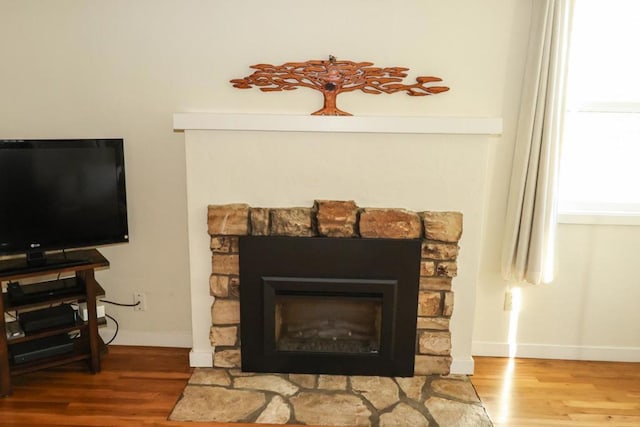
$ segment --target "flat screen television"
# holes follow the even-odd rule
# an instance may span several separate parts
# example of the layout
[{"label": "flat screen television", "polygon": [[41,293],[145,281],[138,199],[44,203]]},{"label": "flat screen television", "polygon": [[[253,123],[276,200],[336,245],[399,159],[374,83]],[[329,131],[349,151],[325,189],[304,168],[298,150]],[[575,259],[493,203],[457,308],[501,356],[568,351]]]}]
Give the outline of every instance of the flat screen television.
[{"label": "flat screen television", "polygon": [[71,257],[47,257],[47,252],[55,252],[59,255],[61,250],[93,247],[129,241],[128,228],[123,139],[45,139],[41,140],[0,140],[0,256],[19,254],[26,254],[25,263],[27,268],[51,264],[55,258],[57,263],[79,264],[84,260]]}]

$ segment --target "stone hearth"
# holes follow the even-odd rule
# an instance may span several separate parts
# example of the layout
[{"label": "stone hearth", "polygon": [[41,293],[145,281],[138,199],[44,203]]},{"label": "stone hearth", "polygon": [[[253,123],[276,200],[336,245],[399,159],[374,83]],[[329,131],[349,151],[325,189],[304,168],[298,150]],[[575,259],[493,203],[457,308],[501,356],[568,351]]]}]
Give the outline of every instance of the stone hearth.
[{"label": "stone hearth", "polygon": [[210,278],[210,294],[215,297],[211,312],[212,324],[210,332],[211,345],[215,347],[214,366],[222,368],[240,368],[240,359],[239,257],[238,236],[284,236],[305,237],[422,239],[422,252],[420,266],[420,289],[417,303],[418,307],[415,365],[415,374],[420,375],[443,374],[449,373],[451,362],[451,334],[449,328],[450,318],[453,312],[453,296],[451,281],[457,274],[458,243],[462,232],[462,215],[457,212],[416,212],[400,209],[360,208],[352,201],[316,201],[312,208],[254,208],[244,204],[212,205],[208,207],[208,231],[211,237],[212,271]]},{"label": "stone hearth", "polygon": [[169,418],[174,421],[242,422],[247,423],[315,425],[365,427],[426,427],[431,426],[490,427],[492,423],[482,405],[472,384],[466,376],[416,376],[409,378],[292,374],[247,374],[236,369],[200,368],[195,370],[181,398]]}]

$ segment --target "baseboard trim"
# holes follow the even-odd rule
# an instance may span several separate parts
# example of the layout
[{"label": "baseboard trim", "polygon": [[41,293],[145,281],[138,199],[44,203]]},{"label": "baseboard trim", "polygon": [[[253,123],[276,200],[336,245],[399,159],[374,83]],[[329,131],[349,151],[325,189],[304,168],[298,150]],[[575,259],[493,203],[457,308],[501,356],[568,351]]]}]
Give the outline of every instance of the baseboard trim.
[{"label": "baseboard trim", "polygon": [[[145,332],[129,331],[120,329],[112,343],[114,345],[137,346],[165,347],[192,348],[192,338],[191,333],[163,333]],[[107,342],[112,339],[116,329],[108,328],[100,328],[99,333],[103,340]]]},{"label": "baseboard trim", "polygon": [[454,356],[451,363],[450,372],[451,374],[470,375],[474,373],[475,366],[473,358],[471,356],[462,358]]},{"label": "baseboard trim", "polygon": [[[624,362],[640,362],[640,347],[615,347],[593,346],[569,346],[538,344],[518,344],[515,353],[515,357],[530,358],[599,361]],[[474,341],[472,344],[472,355],[477,356],[506,357],[510,357],[510,347],[507,343]]]},{"label": "baseboard trim", "polygon": [[189,352],[189,357],[190,367],[213,367],[213,350],[205,351],[207,350],[197,351],[192,349],[190,353]]}]

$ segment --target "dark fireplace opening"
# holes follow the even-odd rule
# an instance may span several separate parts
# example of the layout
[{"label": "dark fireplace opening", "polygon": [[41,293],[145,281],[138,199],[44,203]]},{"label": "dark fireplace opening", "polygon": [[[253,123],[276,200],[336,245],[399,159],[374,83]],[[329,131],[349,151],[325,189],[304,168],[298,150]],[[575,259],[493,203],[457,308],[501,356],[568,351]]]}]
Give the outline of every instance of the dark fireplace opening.
[{"label": "dark fireplace opening", "polygon": [[420,240],[402,239],[351,239],[257,236],[242,236],[240,240],[240,314],[242,370],[254,372],[317,373],[355,375],[412,376],[414,371],[417,306],[421,244]]},{"label": "dark fireplace opening", "polygon": [[372,296],[310,295],[294,294],[277,294],[275,305],[275,342],[277,351],[288,351],[332,353],[376,354],[380,352],[382,317],[382,296]]}]

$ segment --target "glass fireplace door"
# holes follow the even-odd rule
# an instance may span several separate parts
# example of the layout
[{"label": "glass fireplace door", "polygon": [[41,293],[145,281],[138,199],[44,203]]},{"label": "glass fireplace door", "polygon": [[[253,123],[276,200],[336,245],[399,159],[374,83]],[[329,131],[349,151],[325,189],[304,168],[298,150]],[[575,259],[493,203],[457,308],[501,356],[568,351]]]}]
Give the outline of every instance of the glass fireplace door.
[{"label": "glass fireplace door", "polygon": [[358,354],[379,353],[381,344],[382,316],[382,296],[360,296],[285,294],[276,294],[274,308],[275,345],[277,351],[327,353],[353,353]]}]

